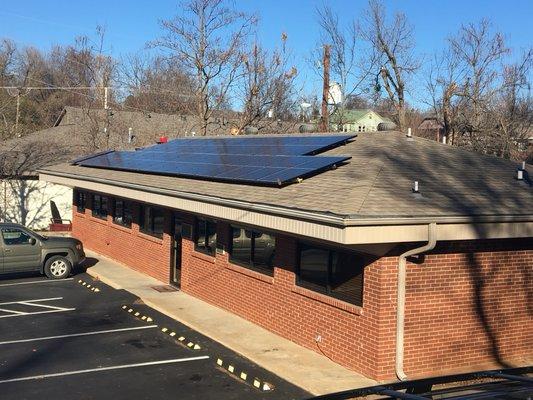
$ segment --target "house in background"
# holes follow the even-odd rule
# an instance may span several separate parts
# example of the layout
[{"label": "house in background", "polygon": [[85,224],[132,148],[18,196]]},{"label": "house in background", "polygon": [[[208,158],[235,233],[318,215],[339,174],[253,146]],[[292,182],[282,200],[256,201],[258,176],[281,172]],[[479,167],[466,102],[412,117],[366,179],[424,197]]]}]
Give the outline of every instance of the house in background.
[{"label": "house in background", "polygon": [[[110,167],[106,160],[130,163],[131,158],[97,155],[77,164],[67,163],[41,168],[40,180],[74,188],[73,233],[88,248],[119,261],[133,269],[180,288],[184,292],[229,311],[378,381],[514,365],[527,365],[533,356],[531,309],[533,250],[533,169],[529,165],[518,180],[517,164],[507,160],[485,156],[417,137],[411,139],[398,132],[368,132],[346,142],[346,135],[325,135],[344,138],[336,145],[298,162],[299,169],[319,163],[322,156],[341,157],[335,168],[319,168],[311,175],[288,181],[278,171],[287,160],[274,160],[269,172],[255,164],[261,156],[278,156],[284,150],[293,155],[307,135],[236,137],[210,147],[221,151],[211,164],[193,151],[221,138],[192,138],[180,149],[180,139],[136,152],[131,167],[144,170],[122,170],[129,165]],[[197,166],[176,172],[174,162],[177,153],[194,160]],[[269,146],[257,142],[266,138],[275,139]],[[309,146],[303,146],[301,154],[309,154]],[[261,177],[273,185],[258,184]],[[190,174],[200,174],[202,179],[194,179]],[[228,169],[218,166],[226,160]]]},{"label": "house in background", "polygon": [[444,130],[444,126],[437,118],[433,116],[429,116],[424,118],[417,128],[417,132],[418,136],[424,137],[424,138],[436,140],[438,142],[443,142],[445,134]]},{"label": "house in background", "polygon": [[330,117],[330,124],[333,131],[352,132],[374,132],[379,130],[379,123],[386,123],[387,125],[386,129],[380,129],[383,130],[389,130],[394,129],[395,125],[390,119],[383,117],[374,111],[369,109],[357,109],[353,110],[336,110]]}]

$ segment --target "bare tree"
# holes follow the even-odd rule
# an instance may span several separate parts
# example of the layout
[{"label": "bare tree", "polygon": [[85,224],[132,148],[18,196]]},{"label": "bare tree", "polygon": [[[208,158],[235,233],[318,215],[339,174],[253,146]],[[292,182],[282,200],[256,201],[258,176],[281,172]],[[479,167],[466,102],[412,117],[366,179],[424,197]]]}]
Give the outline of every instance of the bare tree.
[{"label": "bare tree", "polygon": [[196,113],[200,122],[202,134],[206,136],[210,119],[214,110],[219,109],[221,105],[227,102],[227,98],[241,71],[240,67],[243,61],[242,48],[250,33],[251,29],[256,22],[256,17],[245,14],[227,6],[227,0],[188,0],[180,5],[182,13],[172,19],[160,21],[165,34],[151,44],[169,50],[171,58],[183,65],[184,70],[196,78],[195,91],[197,99]]},{"label": "bare tree", "polygon": [[260,129],[268,127],[274,121],[279,118],[287,118],[294,108],[296,97],[294,81],[297,75],[297,67],[289,65],[289,53],[286,46],[287,36],[282,34],[282,46],[280,50],[274,50],[271,54],[257,43],[253,44],[250,50],[243,55],[242,74],[242,82],[241,89],[237,91],[243,101],[243,111],[240,115],[239,120],[238,131],[242,132],[245,127],[261,125]]},{"label": "bare tree", "polygon": [[532,63],[532,50],[526,51],[516,63],[506,65],[505,60],[510,51],[506,45],[502,34],[494,31],[489,20],[482,20],[478,23],[462,26],[458,34],[448,40],[449,45],[431,65],[426,86],[432,98],[432,106],[437,117],[443,124],[445,134],[451,144],[469,147],[477,151],[508,158],[513,157],[526,140],[532,124],[532,102],[530,90],[530,74]]},{"label": "bare tree", "polygon": [[170,114],[194,114],[195,110],[194,81],[185,73],[180,65],[163,57],[151,57],[143,53],[128,56],[122,61],[120,82],[126,86],[129,94],[124,101],[124,106],[128,108]]},{"label": "bare tree", "polygon": [[[314,67],[321,65],[322,49],[324,45],[328,45],[330,49],[330,79],[339,85],[341,92],[342,101],[338,104],[334,104],[331,112],[335,114],[337,124],[342,125],[345,121],[345,110],[355,103],[348,100],[354,98],[362,94],[366,86],[366,81],[370,68],[361,68],[362,59],[362,51],[358,56],[357,51],[362,49],[358,48],[360,41],[355,22],[346,28],[340,21],[339,17],[328,4],[325,3],[316,9],[316,16],[320,29],[320,50],[313,55],[311,61]],[[330,91],[329,98],[333,97]]]},{"label": "bare tree", "polygon": [[[406,85],[410,76],[419,68],[419,62],[415,59],[413,30],[405,15],[399,12],[395,14],[392,21],[388,21],[384,4],[379,0],[370,0],[368,8],[359,27],[359,32],[362,38],[370,44],[371,48],[367,58],[367,72],[373,71],[373,76],[379,77],[380,84],[376,84],[376,90],[380,89],[382,84],[385,89],[390,100],[394,104],[399,130],[405,129],[406,123]],[[380,70],[374,71],[375,66]]]}]

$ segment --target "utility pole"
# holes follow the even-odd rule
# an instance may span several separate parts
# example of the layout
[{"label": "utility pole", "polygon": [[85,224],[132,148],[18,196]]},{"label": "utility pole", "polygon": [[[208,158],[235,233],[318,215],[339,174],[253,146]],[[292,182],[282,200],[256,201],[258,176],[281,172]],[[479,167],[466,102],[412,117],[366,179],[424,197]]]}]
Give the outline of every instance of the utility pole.
[{"label": "utility pole", "polygon": [[327,132],[329,129],[329,113],[328,109],[329,85],[330,54],[330,45],[324,45],[323,68],[323,88],[322,99],[321,116],[319,130],[322,132]]}]

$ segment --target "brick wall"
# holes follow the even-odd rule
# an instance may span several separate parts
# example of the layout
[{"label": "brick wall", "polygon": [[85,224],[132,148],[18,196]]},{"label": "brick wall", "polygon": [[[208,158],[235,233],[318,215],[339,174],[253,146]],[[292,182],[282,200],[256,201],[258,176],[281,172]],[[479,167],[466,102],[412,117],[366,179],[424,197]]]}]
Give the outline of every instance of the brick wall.
[{"label": "brick wall", "polygon": [[[73,205],[73,226],[72,235],[83,241],[85,247],[102,254],[129,266],[136,270],[149,275],[168,284],[170,273],[170,259],[171,239],[169,227],[170,213],[167,211],[165,231],[161,239],[139,232],[138,222],[135,217],[130,229],[114,223],[110,214],[105,221],[92,216],[90,203],[84,213],[79,213]],[[138,215],[138,205],[134,204],[133,216]]]},{"label": "brick wall", "polygon": [[[408,262],[405,337],[405,370],[409,376],[426,375],[502,365],[508,362],[525,364],[528,357],[532,358],[533,329],[531,316],[533,312],[533,245],[531,240],[440,243],[433,252],[417,262]],[[379,380],[394,379],[397,256],[406,246],[366,266],[364,276],[363,307],[354,306],[294,285],[297,239],[277,234],[274,277],[270,277],[230,263],[227,254],[218,254],[213,257],[195,251],[192,239],[184,238],[182,244],[182,289],[188,293],[230,311],[354,370]],[[167,211],[165,233],[161,240],[140,233],[136,221],[130,230],[113,224],[110,216],[105,222],[92,217],[89,209],[81,215],[73,209],[73,234],[84,241],[85,246],[165,282],[169,282],[171,238],[169,234],[171,213]],[[229,224],[218,223],[218,241],[227,247],[230,241]],[[182,215],[183,222],[193,224],[194,216]],[[314,341],[319,334],[322,342]]]},{"label": "brick wall", "polygon": [[[405,333],[405,372],[411,376],[435,375],[444,373],[527,363],[527,357],[532,357],[533,329],[531,314],[533,307],[533,246],[531,241],[485,241],[482,247],[473,242],[449,243],[441,245],[421,262],[408,262]],[[397,266],[399,250],[365,267],[363,308],[356,307],[295,286],[296,239],[279,235],[277,239],[274,277],[270,278],[229,263],[228,255],[217,255],[216,259],[195,252],[193,243],[185,239],[183,245],[183,291],[228,310],[310,349],[324,354],[339,363],[378,380],[394,379]],[[228,225],[219,223],[219,241],[228,245]],[[315,335],[322,336],[322,343],[316,344]]]}]

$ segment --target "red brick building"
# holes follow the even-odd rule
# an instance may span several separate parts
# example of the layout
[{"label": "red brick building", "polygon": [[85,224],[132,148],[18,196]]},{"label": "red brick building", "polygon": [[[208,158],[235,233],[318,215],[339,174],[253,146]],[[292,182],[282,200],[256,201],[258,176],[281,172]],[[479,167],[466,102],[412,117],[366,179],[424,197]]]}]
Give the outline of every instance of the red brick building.
[{"label": "red brick building", "polygon": [[[409,139],[398,133],[364,133],[345,145],[329,150],[323,154],[352,156],[346,164],[281,188],[211,181],[63,164],[41,170],[41,179],[75,188],[72,234],[84,241],[85,246],[212,304],[221,307],[369,377],[384,380],[490,367],[497,365],[524,365],[533,359],[533,195],[528,166],[517,180],[517,165],[509,161],[478,155],[427,140]],[[418,193],[412,190],[414,181],[418,182]]]}]

